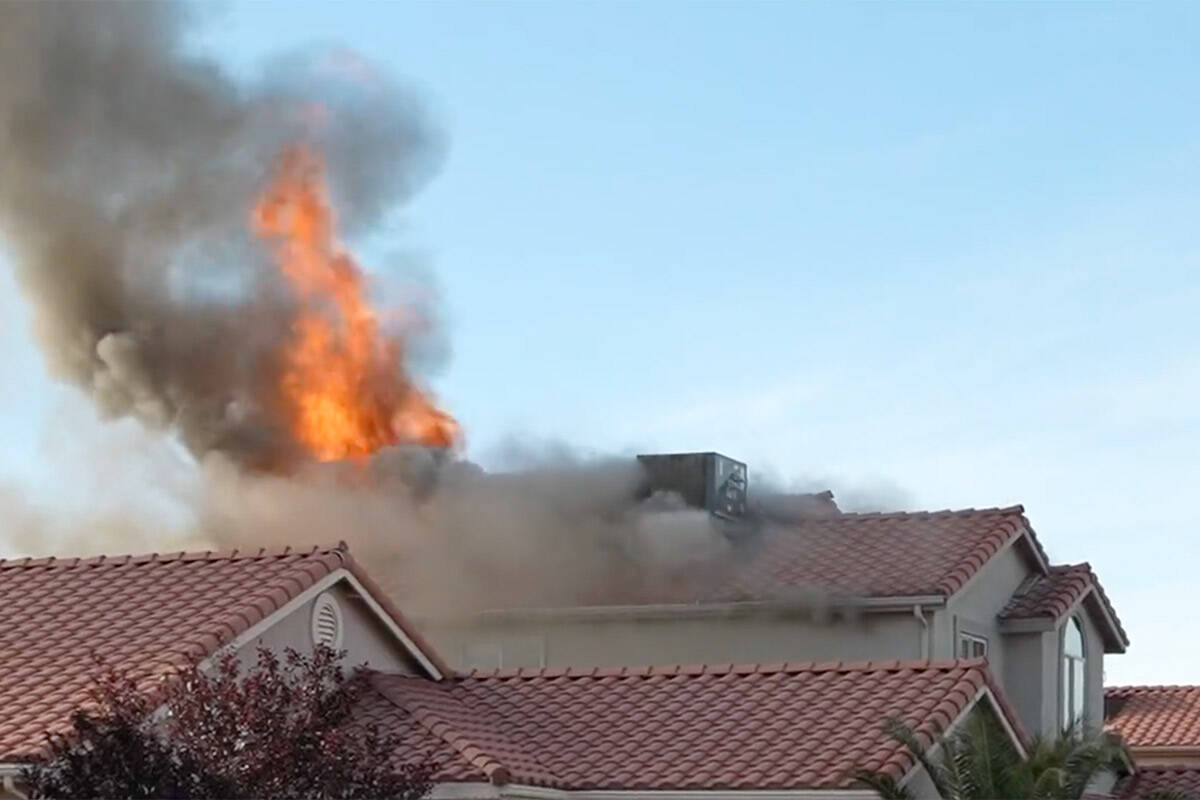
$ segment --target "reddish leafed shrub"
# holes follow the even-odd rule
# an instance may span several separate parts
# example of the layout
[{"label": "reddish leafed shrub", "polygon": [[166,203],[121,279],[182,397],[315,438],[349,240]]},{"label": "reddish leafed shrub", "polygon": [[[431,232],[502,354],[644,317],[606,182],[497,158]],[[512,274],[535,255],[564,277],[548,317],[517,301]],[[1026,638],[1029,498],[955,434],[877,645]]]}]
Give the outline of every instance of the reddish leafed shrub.
[{"label": "reddish leafed shrub", "polygon": [[282,658],[262,647],[254,666],[244,673],[235,654],[224,655],[208,670],[193,668],[181,674],[152,699],[128,676],[100,663],[93,689],[94,708],[75,712],[69,733],[48,735],[49,757],[26,768],[23,778],[34,797],[223,798],[392,798],[416,800],[429,792],[432,767],[428,764],[393,764],[397,739],[373,726],[356,724],[351,710],[367,685],[362,669],[345,678],[340,655],[324,647],[307,656],[289,649]]}]

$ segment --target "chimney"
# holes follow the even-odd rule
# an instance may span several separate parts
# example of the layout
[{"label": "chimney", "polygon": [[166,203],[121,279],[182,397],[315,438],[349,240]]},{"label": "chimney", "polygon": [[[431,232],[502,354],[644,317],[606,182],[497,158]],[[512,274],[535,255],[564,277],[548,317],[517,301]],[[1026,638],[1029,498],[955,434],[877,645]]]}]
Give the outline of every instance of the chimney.
[{"label": "chimney", "polygon": [[656,492],[668,491],[678,494],[688,506],[709,511],[712,515],[729,520],[740,520],[745,516],[747,509],[748,472],[746,464],[715,452],[637,455],[637,459],[645,474],[641,495],[646,498]]}]

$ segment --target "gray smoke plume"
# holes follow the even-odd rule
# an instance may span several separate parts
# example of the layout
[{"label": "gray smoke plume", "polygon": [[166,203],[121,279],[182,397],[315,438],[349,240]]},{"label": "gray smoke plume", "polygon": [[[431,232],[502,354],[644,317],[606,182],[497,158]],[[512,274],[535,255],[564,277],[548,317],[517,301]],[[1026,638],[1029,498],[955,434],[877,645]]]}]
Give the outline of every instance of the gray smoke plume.
[{"label": "gray smoke plume", "polygon": [[[0,3],[0,234],[11,247],[18,282],[32,303],[35,331],[51,373],[82,389],[105,418],[133,417],[152,429],[177,433],[195,458],[194,476],[168,488],[183,518],[148,549],[349,542],[359,557],[405,598],[426,608],[571,598],[610,574],[626,581],[631,564],[686,563],[722,544],[702,513],[679,509],[647,513],[635,504],[636,467],[630,462],[579,461],[560,454],[535,457],[519,475],[491,475],[468,463],[412,447],[380,451],[367,466],[305,464],[279,424],[276,359],[289,333],[291,295],[248,232],[249,207],[280,148],[298,141],[313,144],[326,158],[340,224],[351,233],[369,230],[432,173],[441,143],[412,96],[345,53],[313,59],[281,58],[256,86],[237,85],[214,64],[184,55],[185,8],[167,3]],[[7,539],[23,552],[147,549],[150,524],[136,499],[105,514],[106,524],[77,526],[30,508],[9,491]],[[123,443],[93,454],[95,466],[146,463],[146,448]],[[285,464],[286,473],[257,468]]]},{"label": "gray smoke plume", "polygon": [[[81,454],[96,475],[95,497],[112,499],[111,473],[149,465],[136,481],[145,492],[169,473],[173,479],[160,493],[175,505],[165,522],[148,517],[143,495],[95,514],[91,502],[78,524],[34,508],[13,491],[0,492],[0,537],[19,552],[70,554],[348,542],[358,558],[413,612],[442,614],[500,605],[635,601],[676,581],[697,589],[707,570],[725,561],[732,543],[704,512],[683,508],[676,497],[656,495],[638,502],[639,468],[631,459],[579,459],[560,449],[526,454],[517,473],[491,473],[446,455],[413,448],[388,448],[364,466],[305,463],[279,424],[276,359],[289,333],[292,297],[247,230],[248,207],[282,145],[307,141],[326,156],[340,223],[350,233],[367,231],[430,176],[441,153],[441,140],[409,93],[343,54],[320,60],[285,58],[256,85],[237,85],[215,65],[183,54],[186,14],[167,3],[0,2],[0,235],[10,247],[19,284],[32,303],[35,331],[51,373],[80,388],[106,418],[134,418],[153,430],[177,434],[194,458],[181,467],[146,440]],[[794,516],[799,510],[783,501],[770,513]]]},{"label": "gray smoke plume", "polygon": [[[580,459],[550,453],[518,472],[488,472],[469,462],[450,460],[433,463],[420,449],[381,451],[365,475],[328,465],[312,465],[289,475],[246,472],[217,453],[207,459],[196,528],[218,547],[245,547],[248,543],[276,545],[345,540],[356,557],[413,613],[446,615],[492,607],[561,605],[632,600],[634,593],[703,562],[717,563],[730,544],[703,511],[635,502],[640,470],[632,459]],[[432,472],[426,484],[419,479],[421,463]]]},{"label": "gray smoke plume", "polygon": [[281,146],[297,142],[311,143],[327,157],[340,224],[351,233],[373,226],[431,174],[441,152],[440,139],[411,95],[379,75],[349,68],[346,56],[282,60],[255,86],[236,85],[214,64],[184,55],[185,9],[169,3],[15,2],[0,5],[0,235],[11,245],[18,282],[33,303],[35,332],[51,372],[88,392],[105,416],[132,415],[154,426],[174,428],[196,455],[216,449],[245,464],[275,463],[288,458],[291,443],[276,424],[275,357],[288,330],[290,296],[247,233],[248,204]]}]

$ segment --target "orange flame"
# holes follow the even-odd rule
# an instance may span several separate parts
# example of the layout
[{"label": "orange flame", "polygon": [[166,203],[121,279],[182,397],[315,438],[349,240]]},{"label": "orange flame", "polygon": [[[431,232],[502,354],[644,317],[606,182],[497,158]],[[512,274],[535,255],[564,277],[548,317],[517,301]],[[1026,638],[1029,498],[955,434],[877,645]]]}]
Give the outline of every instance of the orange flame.
[{"label": "orange flame", "polygon": [[382,447],[403,442],[450,448],[458,441],[461,429],[450,415],[436,407],[429,395],[416,386],[403,367],[403,342],[382,332],[376,315],[365,299],[363,275],[351,256],[337,242],[333,215],[328,203],[322,160],[312,151],[298,147],[287,150],[280,159],[274,177],[258,199],[253,212],[254,232],[271,243],[277,265],[297,293],[299,310],[292,326],[292,337],[284,353],[280,387],[292,435],[315,458],[322,461],[365,458]]}]

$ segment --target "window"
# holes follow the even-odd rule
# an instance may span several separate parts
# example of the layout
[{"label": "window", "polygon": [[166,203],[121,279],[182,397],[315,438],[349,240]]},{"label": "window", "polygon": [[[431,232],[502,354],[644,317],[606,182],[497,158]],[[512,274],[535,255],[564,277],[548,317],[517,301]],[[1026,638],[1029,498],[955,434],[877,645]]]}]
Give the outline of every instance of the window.
[{"label": "window", "polygon": [[487,640],[467,642],[463,648],[463,666],[467,669],[475,668],[480,669],[526,667],[544,667],[546,646],[543,637],[515,637],[499,640]]},{"label": "window", "polygon": [[1084,716],[1086,694],[1085,687],[1085,652],[1082,628],[1077,618],[1072,617],[1064,627],[1062,649],[1062,698],[1063,730],[1079,726]]},{"label": "window", "polygon": [[959,657],[964,658],[983,658],[987,656],[988,646],[988,640],[983,637],[968,633],[960,633],[959,638]]}]

